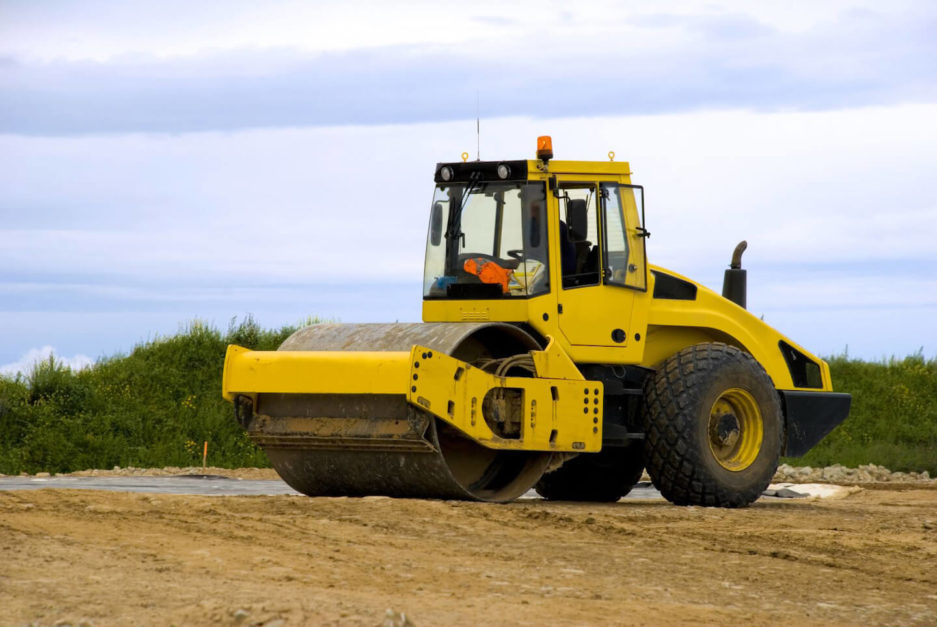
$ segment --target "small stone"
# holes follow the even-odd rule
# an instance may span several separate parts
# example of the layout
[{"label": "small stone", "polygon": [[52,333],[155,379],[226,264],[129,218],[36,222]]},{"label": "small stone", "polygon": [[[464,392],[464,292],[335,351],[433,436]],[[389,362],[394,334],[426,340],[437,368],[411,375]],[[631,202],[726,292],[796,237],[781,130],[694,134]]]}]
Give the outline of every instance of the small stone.
[{"label": "small stone", "polygon": [[47,478],[51,476],[49,472],[39,472],[35,474],[35,477],[40,478]]},{"label": "small stone", "polygon": [[414,624],[408,618],[405,613],[396,611],[390,608],[385,611],[385,615],[380,627],[412,627]]},{"label": "small stone", "polygon": [[807,498],[807,494],[795,491],[788,488],[779,488],[777,489],[771,489],[765,490],[763,494],[767,496],[772,496],[778,498]]},{"label": "small stone", "polygon": [[240,623],[244,621],[249,615],[248,611],[244,609],[237,609],[233,614],[233,618],[236,623]]},{"label": "small stone", "polygon": [[283,627],[286,623],[284,619],[274,619],[264,624],[264,627]]},{"label": "small stone", "polygon": [[831,482],[841,481],[843,477],[842,467],[838,465],[833,465],[823,469],[821,473],[821,480]]}]

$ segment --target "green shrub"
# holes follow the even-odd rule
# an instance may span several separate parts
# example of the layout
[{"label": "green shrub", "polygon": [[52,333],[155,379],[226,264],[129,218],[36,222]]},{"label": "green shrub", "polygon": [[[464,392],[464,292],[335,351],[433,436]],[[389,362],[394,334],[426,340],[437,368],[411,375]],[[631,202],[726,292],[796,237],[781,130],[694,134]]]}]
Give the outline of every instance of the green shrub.
[{"label": "green shrub", "polygon": [[201,321],[190,322],[177,334],[138,345],[130,353],[101,360],[90,368],[76,372],[52,358],[37,364],[27,378],[0,378],[0,474],[43,471],[60,472],[117,466],[185,466],[201,464],[203,442],[209,442],[209,464],[222,467],[269,466],[265,454],[252,443],[233,418],[233,407],[220,396],[222,372],[226,348],[231,342],[257,350],[274,350],[298,327],[286,326],[276,330],[263,330],[250,316],[240,322],[232,320],[225,334]]}]

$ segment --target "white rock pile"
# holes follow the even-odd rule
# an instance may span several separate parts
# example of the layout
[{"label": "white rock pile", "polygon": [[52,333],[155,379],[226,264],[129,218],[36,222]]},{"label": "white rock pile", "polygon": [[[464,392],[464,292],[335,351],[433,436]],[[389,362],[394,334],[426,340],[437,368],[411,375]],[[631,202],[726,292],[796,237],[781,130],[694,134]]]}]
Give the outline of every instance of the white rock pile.
[{"label": "white rock pile", "polygon": [[909,482],[934,481],[927,471],[919,472],[894,472],[883,466],[873,464],[861,465],[855,469],[836,464],[827,467],[815,468],[807,466],[792,466],[785,464],[780,464],[774,478],[774,483],[834,483],[838,484],[891,482]]}]

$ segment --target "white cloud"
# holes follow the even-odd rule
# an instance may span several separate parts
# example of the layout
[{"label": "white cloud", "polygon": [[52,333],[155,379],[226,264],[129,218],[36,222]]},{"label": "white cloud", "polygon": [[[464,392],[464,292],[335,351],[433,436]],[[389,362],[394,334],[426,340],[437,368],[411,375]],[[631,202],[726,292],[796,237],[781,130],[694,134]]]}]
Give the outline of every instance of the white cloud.
[{"label": "white cloud", "polygon": [[[0,51],[42,59],[89,59],[100,61],[141,53],[169,56],[195,55],[206,50],[289,48],[311,51],[332,51],[366,47],[425,44],[482,48],[518,42],[525,46],[539,42],[541,50],[560,46],[581,47],[588,36],[588,46],[601,46],[604,36],[632,25],[613,45],[638,49],[692,41],[710,20],[742,16],[788,33],[804,33],[864,14],[881,19],[880,15],[913,14],[928,9],[921,1],[894,0],[886,5],[873,0],[792,1],[781,4],[726,0],[703,3],[687,0],[646,3],[625,3],[609,0],[577,2],[574,9],[562,1],[522,0],[508,4],[494,0],[458,3],[423,0],[389,3],[378,0],[327,3],[296,0],[261,4],[235,1],[190,3],[182,0],[137,1],[131,4],[86,0],[51,4],[24,3],[4,6],[4,19],[0,24]],[[653,31],[634,28],[636,24],[657,24]]]},{"label": "white cloud", "polygon": [[[264,130],[230,133],[53,138],[0,136],[0,304],[0,340],[10,360],[31,346],[51,343],[71,353],[113,354],[154,333],[174,332],[178,323],[199,316],[224,326],[231,316],[254,312],[265,325],[289,324],[310,313],[352,321],[414,320],[419,317],[421,272],[433,165],[475,150],[475,122]],[[931,179],[937,159],[937,104],[825,112],[762,113],[731,111],[645,116],[560,119],[482,118],[481,158],[530,158],[537,134],[552,133],[557,158],[604,159],[609,149],[631,164],[635,181],[647,187],[650,260],[718,288],[734,243],[749,240],[750,304],[798,341],[819,352],[834,352],[849,344],[852,354],[870,356],[937,348],[933,328],[937,222]],[[902,322],[886,334],[874,325],[889,317]],[[62,312],[62,317],[43,323],[41,313]]]},{"label": "white cloud", "polygon": [[65,366],[76,372],[89,367],[94,363],[92,359],[82,354],[77,354],[71,357],[64,357],[55,354],[55,349],[51,346],[47,345],[40,348],[31,348],[15,362],[0,366],[0,374],[13,377],[17,374],[28,376],[36,365],[51,358],[57,363]]},{"label": "white cloud", "polygon": [[51,343],[69,354],[109,354],[199,315],[224,325],[232,314],[263,313],[262,324],[288,324],[309,313],[358,322],[416,318],[433,163],[474,151],[475,92],[481,92],[481,158],[530,158],[535,136],[550,132],[559,158],[604,159],[608,149],[632,163],[636,181],[647,187],[650,260],[717,287],[734,243],[748,238],[751,303],[799,341],[822,352],[848,344],[864,356],[937,344],[933,329],[937,215],[932,188],[937,156],[937,105],[868,104],[936,101],[932,4],[902,0],[759,3],[737,1],[652,3],[525,1],[506,11],[503,3],[278,3],[83,2],[8,4],[0,21],[0,129],[48,136],[0,136],[0,359],[9,362],[29,348]]},{"label": "white cloud", "polygon": [[[41,138],[0,136],[1,268],[18,270],[18,282],[77,284],[132,281],[146,291],[148,282],[177,281],[181,288],[209,284],[222,289],[253,283],[404,281],[420,275],[433,164],[456,159],[464,148],[474,153],[474,123],[455,122],[363,127],[318,128],[156,136]],[[748,239],[750,263],[795,265],[868,261],[870,270],[883,260],[908,260],[933,267],[937,259],[932,243],[937,216],[929,179],[937,157],[937,104],[828,112],[759,114],[745,111],[544,120],[525,118],[482,119],[481,158],[524,158],[532,155],[535,136],[552,132],[557,158],[603,159],[610,149],[632,164],[635,181],[647,186],[650,255],[654,262],[694,276],[708,265],[721,268],[737,240]]]},{"label": "white cloud", "polygon": [[[163,4],[107,12],[65,4],[65,10],[15,8],[0,25],[0,132],[46,135],[143,132],[167,133],[301,126],[403,123],[465,119],[473,116],[476,91],[480,92],[485,115],[554,117],[641,114],[707,109],[812,110],[937,100],[937,66],[926,61],[937,56],[937,41],[929,28],[937,12],[930,4],[835,4],[812,10],[805,2],[797,12],[797,27],[776,12],[732,1],[695,8],[683,2],[647,5],[584,3],[573,12],[543,10],[539,2],[520,15],[492,5],[454,9],[444,3],[396,4],[282,4],[261,9],[247,5],[203,4],[199,10],[172,12]],[[183,28],[158,28],[159,23],[179,21]],[[69,31],[70,37],[56,37],[58,29]]]}]

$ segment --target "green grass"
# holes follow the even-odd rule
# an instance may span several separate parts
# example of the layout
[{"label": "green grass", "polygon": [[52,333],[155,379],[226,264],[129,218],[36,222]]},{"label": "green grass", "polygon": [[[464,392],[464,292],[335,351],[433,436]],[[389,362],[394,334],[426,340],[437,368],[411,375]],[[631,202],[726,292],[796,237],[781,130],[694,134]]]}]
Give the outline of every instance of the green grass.
[{"label": "green grass", "polygon": [[[262,330],[251,317],[239,323],[232,321],[225,333],[195,320],[178,334],[138,345],[130,354],[101,360],[88,369],[74,372],[53,358],[37,365],[27,377],[0,377],[0,473],[65,472],[90,468],[188,466],[201,464],[202,442],[209,441],[209,465],[222,467],[269,466],[265,454],[250,442],[233,417],[233,407],[220,397],[222,367],[227,344],[234,343],[254,349],[273,350],[298,327],[289,326],[276,330]],[[900,471],[927,471],[937,476],[937,360],[925,360],[921,354],[874,363],[837,357],[830,360],[835,389],[853,394],[852,415],[806,456],[785,461],[792,464],[818,466],[839,463],[850,467],[873,462]],[[302,324],[319,322],[314,317]]]}]

